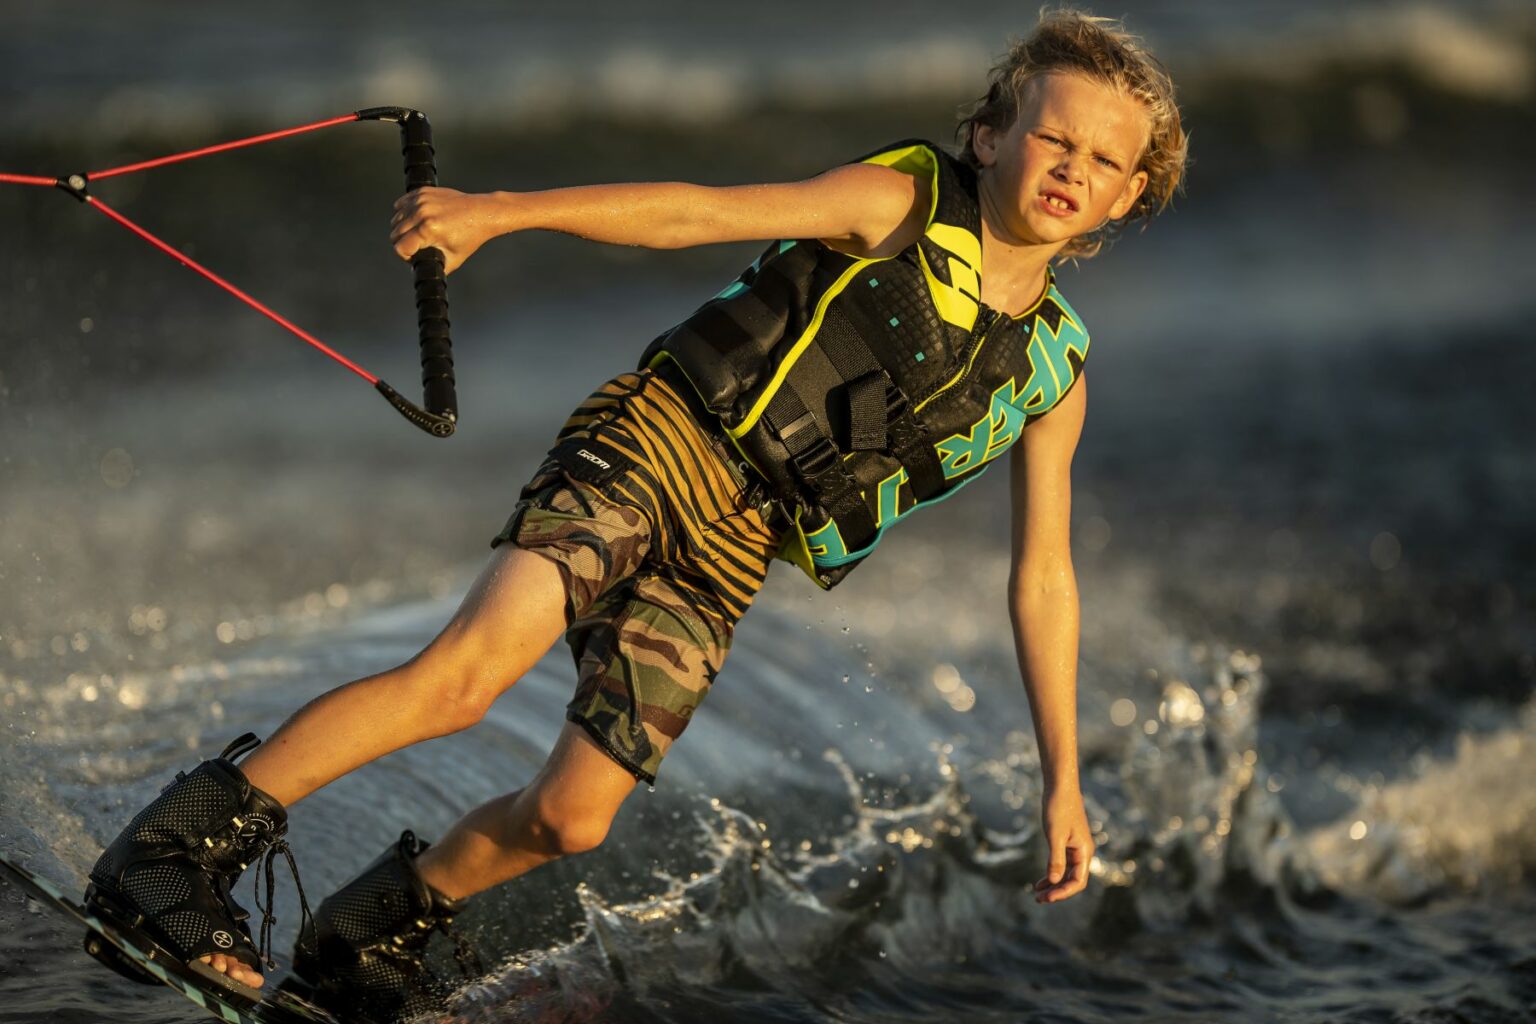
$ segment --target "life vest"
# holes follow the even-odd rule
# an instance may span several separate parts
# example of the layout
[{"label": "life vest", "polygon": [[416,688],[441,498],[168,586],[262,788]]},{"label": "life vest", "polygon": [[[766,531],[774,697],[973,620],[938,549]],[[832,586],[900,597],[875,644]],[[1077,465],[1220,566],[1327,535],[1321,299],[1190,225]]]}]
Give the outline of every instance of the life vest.
[{"label": "life vest", "polygon": [[1081,374],[1090,338],[1048,272],[1046,289],[1034,306],[1016,318],[1001,314],[981,304],[981,231],[975,172],[930,142],[913,139],[876,152],[861,161],[886,165],[931,182],[932,207],[922,237],[899,253],[885,258],[855,258],[812,239],[775,241],[729,286],[645,349],[640,366],[679,368],[742,456],[764,478],[791,522],[777,556],[797,565],[824,589],[831,588],[871,552],[887,528],[916,509],[941,500],[976,478],[1019,437],[1024,426],[1060,402]]}]

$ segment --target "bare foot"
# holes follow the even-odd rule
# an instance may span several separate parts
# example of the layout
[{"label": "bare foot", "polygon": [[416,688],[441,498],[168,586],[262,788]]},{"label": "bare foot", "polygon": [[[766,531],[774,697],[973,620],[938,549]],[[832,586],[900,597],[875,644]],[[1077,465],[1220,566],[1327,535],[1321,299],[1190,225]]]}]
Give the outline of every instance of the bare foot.
[{"label": "bare foot", "polygon": [[201,958],[202,962],[210,964],[215,969],[224,973],[233,980],[257,988],[261,987],[264,980],[262,975],[233,957],[229,957],[223,954],[213,954]]}]

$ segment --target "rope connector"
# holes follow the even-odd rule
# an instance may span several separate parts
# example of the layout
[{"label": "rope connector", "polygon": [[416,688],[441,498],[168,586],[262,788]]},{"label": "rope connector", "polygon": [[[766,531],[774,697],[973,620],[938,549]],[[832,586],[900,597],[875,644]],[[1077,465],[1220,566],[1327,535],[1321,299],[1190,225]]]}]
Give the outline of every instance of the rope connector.
[{"label": "rope connector", "polygon": [[83,203],[89,201],[88,185],[89,179],[88,175],[84,173],[76,173],[55,180],[55,186]]},{"label": "rope connector", "polygon": [[420,112],[409,108],[394,106],[378,106],[355,111],[355,116],[360,120],[375,120],[401,124],[411,117],[424,117]]}]

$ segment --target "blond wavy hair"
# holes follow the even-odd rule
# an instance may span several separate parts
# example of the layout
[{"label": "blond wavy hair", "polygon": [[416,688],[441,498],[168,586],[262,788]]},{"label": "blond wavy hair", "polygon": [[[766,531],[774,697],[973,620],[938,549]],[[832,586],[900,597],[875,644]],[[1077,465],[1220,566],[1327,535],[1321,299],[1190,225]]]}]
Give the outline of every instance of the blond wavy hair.
[{"label": "blond wavy hair", "polygon": [[1170,75],[1139,38],[1128,32],[1118,20],[1093,16],[1076,9],[1043,9],[1036,29],[1028,38],[1013,43],[1005,56],[991,70],[988,90],[960,122],[955,133],[962,143],[961,159],[975,169],[981,169],[973,147],[975,129],[983,124],[1001,132],[1010,128],[1018,117],[1029,82],[1048,73],[1078,74],[1121,90],[1144,106],[1149,120],[1149,141],[1135,169],[1147,172],[1148,184],[1125,218],[1072,239],[1059,254],[1058,260],[1091,258],[1122,223],[1151,218],[1166,208],[1180,187],[1187,160],[1187,140]]}]

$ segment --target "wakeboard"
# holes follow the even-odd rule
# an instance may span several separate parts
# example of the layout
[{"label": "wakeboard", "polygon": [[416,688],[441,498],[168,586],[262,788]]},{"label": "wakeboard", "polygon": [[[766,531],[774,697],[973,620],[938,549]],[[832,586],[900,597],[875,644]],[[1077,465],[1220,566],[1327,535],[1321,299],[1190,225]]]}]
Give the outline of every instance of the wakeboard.
[{"label": "wakeboard", "polygon": [[344,1024],[348,1023],[305,999],[297,984],[285,983],[257,1004],[245,1004],[223,993],[151,944],[132,936],[88,910],[56,884],[24,867],[0,850],[0,876],[13,883],[37,904],[52,909],[86,927],[85,951],[114,970],[147,984],[162,984],[184,996],[215,1020],[236,1024]]}]

